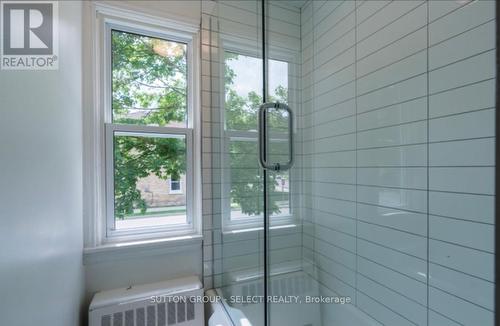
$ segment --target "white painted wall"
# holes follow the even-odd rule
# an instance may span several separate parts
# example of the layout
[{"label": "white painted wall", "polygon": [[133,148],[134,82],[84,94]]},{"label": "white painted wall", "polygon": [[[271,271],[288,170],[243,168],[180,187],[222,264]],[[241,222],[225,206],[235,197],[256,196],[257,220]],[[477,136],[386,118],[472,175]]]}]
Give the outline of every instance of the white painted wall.
[{"label": "white painted wall", "polygon": [[[83,266],[82,259],[83,244],[82,207],[82,109],[82,47],[82,38],[88,30],[82,20],[83,2],[69,1],[60,3],[60,69],[56,71],[21,72],[17,71],[0,71],[0,154],[0,246],[0,315],[2,325],[56,325],[67,326],[83,324],[86,320],[87,305],[95,291],[163,280],[191,274],[202,276],[202,254],[201,245],[185,246],[179,251],[161,247],[139,255],[122,253],[116,258],[103,260],[97,255]],[[187,21],[200,21],[199,1],[171,2],[149,1],[127,2],[128,7],[148,13],[177,18]]]},{"label": "white painted wall", "polygon": [[[171,18],[198,23],[200,22],[201,0],[183,0],[163,1],[139,0],[131,1],[127,0],[125,1],[120,1],[120,6],[133,8],[137,11],[161,17]],[[106,2],[116,6],[117,2],[112,0],[111,1],[107,0]]]},{"label": "white painted wall", "polygon": [[175,251],[164,249],[146,251],[142,251],[138,254],[115,258],[111,255],[106,255],[106,259],[85,263],[85,270],[86,304],[88,304],[94,293],[98,291],[126,287],[130,285],[144,284],[172,279],[178,277],[184,277],[190,275],[194,275],[199,276],[201,281],[201,266],[202,258],[200,245],[185,246],[181,249],[177,248]]},{"label": "white painted wall", "polygon": [[56,71],[0,71],[0,242],[0,317],[2,325],[70,326],[79,324],[83,290],[82,241],[82,184],[81,91],[81,2],[60,2],[60,68]]}]

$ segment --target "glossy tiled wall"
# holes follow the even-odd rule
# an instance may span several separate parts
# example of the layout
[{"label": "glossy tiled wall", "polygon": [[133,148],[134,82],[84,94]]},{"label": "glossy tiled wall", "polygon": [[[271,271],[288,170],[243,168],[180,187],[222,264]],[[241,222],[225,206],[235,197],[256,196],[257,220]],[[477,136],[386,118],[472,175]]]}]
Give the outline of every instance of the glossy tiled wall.
[{"label": "glossy tiled wall", "polygon": [[[224,54],[225,50],[262,59],[262,21],[260,1],[245,1],[222,0],[217,2],[202,1],[201,50],[202,79],[201,84],[202,93],[203,145],[203,164],[204,268],[205,287],[229,287],[237,282],[237,278],[253,276],[253,280],[260,281],[259,291],[262,292],[263,254],[263,238],[262,224],[238,229],[228,228],[227,221],[231,212],[227,210],[230,194],[228,190],[232,182],[243,181],[240,176],[249,171],[259,175],[261,170],[256,155],[253,161],[232,171],[227,158],[238,153],[232,153],[228,146],[230,142],[224,121],[224,81],[221,77],[224,66]],[[270,20],[267,33],[270,55],[286,53],[288,66],[290,72],[287,77],[288,83],[289,105],[295,110],[300,110],[300,9],[273,2],[267,4],[268,16],[275,18]],[[271,265],[282,268],[285,266],[296,270],[301,268],[302,231],[300,222],[295,222],[290,227],[271,229],[268,256]],[[299,219],[300,193],[301,180],[298,176],[301,170],[299,163],[293,170],[291,176],[293,218]],[[259,194],[257,201],[263,203],[264,199],[263,194]],[[256,77],[261,82],[262,75]],[[301,145],[295,146],[300,151]]]},{"label": "glossy tiled wall", "polygon": [[[495,18],[495,1],[308,1],[301,10],[302,84],[302,114],[299,118],[304,144],[300,159],[303,165],[304,203],[303,259],[305,269],[320,282],[325,292],[352,297],[360,311],[384,325],[427,325],[431,326],[466,325],[493,325],[494,213]],[[322,306],[323,323],[336,318],[331,307]]]}]

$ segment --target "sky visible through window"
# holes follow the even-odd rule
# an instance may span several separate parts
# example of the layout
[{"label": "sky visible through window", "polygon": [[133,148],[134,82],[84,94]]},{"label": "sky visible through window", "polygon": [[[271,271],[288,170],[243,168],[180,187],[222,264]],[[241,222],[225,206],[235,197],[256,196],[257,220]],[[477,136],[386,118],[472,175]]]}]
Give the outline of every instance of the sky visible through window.
[{"label": "sky visible through window", "polygon": [[[249,56],[240,55],[237,60],[229,60],[225,62],[231,69],[237,73],[234,79],[234,84],[232,88],[241,96],[247,96],[249,92],[254,91],[261,95],[262,91],[262,59]],[[269,60],[269,76],[268,81],[270,94],[275,95],[274,90],[280,85],[288,89],[288,63],[283,61]]]}]

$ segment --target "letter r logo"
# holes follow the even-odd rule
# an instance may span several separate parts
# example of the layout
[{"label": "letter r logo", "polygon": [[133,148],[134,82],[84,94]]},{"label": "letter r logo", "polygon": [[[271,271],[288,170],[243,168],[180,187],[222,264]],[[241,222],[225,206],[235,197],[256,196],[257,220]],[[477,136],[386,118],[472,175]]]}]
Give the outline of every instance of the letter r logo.
[{"label": "letter r logo", "polygon": [[3,55],[49,55],[53,54],[53,4],[49,3],[21,3],[7,3],[3,4],[3,27]]}]

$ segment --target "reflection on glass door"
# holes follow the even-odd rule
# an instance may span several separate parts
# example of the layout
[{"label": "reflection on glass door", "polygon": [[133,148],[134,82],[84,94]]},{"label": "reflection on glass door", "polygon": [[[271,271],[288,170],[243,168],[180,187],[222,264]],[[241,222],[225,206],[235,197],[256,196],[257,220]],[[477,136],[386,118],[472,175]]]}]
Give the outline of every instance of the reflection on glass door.
[{"label": "reflection on glass door", "polygon": [[[266,113],[266,159],[275,168],[266,170],[267,190],[265,196],[267,211],[267,249],[266,283],[268,296],[266,325],[288,325],[292,326],[321,325],[320,320],[321,312],[317,304],[304,304],[299,301],[283,303],[283,299],[293,297],[304,302],[306,296],[313,297],[318,296],[318,285],[303,271],[301,201],[304,194],[301,188],[302,184],[301,139],[300,129],[293,122],[301,118],[301,75],[302,45],[300,31],[300,10],[292,6],[285,6],[279,1],[264,1],[265,18],[264,51],[267,66],[266,77],[267,95],[266,102],[271,104],[271,108]],[[287,220],[279,220],[272,217],[275,211],[280,209],[280,192],[275,191],[283,184],[284,177],[288,194]],[[286,75],[287,88],[277,88],[277,81],[283,79]],[[282,58],[286,65],[277,66],[273,59]],[[277,97],[277,92],[283,96]]]},{"label": "reflection on glass door", "polygon": [[[265,326],[269,308],[263,296],[270,295],[289,282],[278,277],[274,283],[266,285],[265,275],[294,275],[285,273],[297,270],[301,265],[300,225],[297,221],[299,203],[297,197],[300,179],[296,176],[297,170],[276,171],[266,174],[259,164],[259,131],[258,116],[259,108],[263,102],[275,102],[289,105],[295,109],[299,100],[298,85],[300,51],[295,48],[301,42],[289,46],[283,43],[266,47],[266,74],[263,69],[262,1],[222,1],[217,1],[218,32],[217,53],[218,74],[221,80],[219,101],[221,109],[219,118],[220,156],[212,164],[220,167],[221,231],[220,245],[215,245],[214,258],[220,261],[220,266],[215,266],[216,283],[227,302],[228,309],[235,325]],[[267,138],[269,160],[284,162],[290,155],[290,117],[288,112],[269,110],[268,119],[269,133]],[[252,302],[235,302],[230,298],[256,296],[262,299]],[[276,7],[283,15],[289,12],[285,9]],[[262,92],[266,75],[266,93]],[[267,223],[266,231],[263,226],[265,216]]]},{"label": "reflection on glass door", "polygon": [[258,164],[257,147],[257,110],[262,100],[262,45],[259,32],[262,26],[261,1],[234,1],[222,0],[216,2],[218,23],[211,24],[218,30],[217,55],[213,66],[220,81],[218,88],[219,97],[214,105],[220,114],[217,118],[220,153],[213,165],[220,167],[216,180],[220,180],[220,187],[217,192],[220,198],[221,236],[219,242],[214,251],[214,258],[221,263],[216,264],[215,282],[226,301],[230,316],[235,325],[248,325],[263,326],[265,302],[257,299],[251,302],[243,302],[230,299],[250,296],[259,298],[263,295],[264,283],[262,233],[263,188],[262,177]]}]

